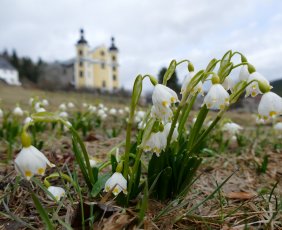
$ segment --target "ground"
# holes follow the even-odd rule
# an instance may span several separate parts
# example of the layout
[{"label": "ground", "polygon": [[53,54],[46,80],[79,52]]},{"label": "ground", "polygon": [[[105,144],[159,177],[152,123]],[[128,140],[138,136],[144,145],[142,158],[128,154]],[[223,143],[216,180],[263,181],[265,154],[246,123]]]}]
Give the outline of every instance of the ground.
[{"label": "ground", "polygon": [[[194,183],[185,199],[170,206],[170,201],[161,202],[151,199],[149,205],[143,225],[139,226],[136,220],[136,210],[132,207],[126,209],[116,206],[115,201],[105,196],[90,200],[84,193],[84,206],[86,214],[91,205],[104,211],[103,217],[94,222],[93,229],[136,229],[140,228],[149,229],[282,229],[282,218],[281,214],[282,204],[282,185],[280,181],[282,174],[281,164],[282,160],[282,146],[280,136],[274,133],[270,125],[261,127],[255,126],[255,120],[251,114],[240,114],[235,111],[229,111],[225,116],[245,128],[242,132],[242,143],[231,143],[226,146],[221,146],[212,139],[208,140],[208,146],[203,152],[204,160],[198,172],[198,178]],[[43,191],[32,183],[34,187],[30,188],[30,184],[23,180],[18,184],[15,170],[12,161],[6,163],[7,141],[2,138],[0,150],[0,210],[0,229],[16,229],[43,228],[43,224],[33,203],[29,191],[30,189],[40,196],[40,201],[48,211],[52,213],[53,220],[61,219],[78,229],[81,218],[79,200],[72,200],[64,199],[59,206],[54,202],[47,199]],[[87,94],[60,92],[48,92],[0,85],[0,96],[2,100],[0,107],[6,110],[14,108],[15,104],[19,103],[23,108],[28,109],[28,101],[31,96],[48,99],[52,109],[57,108],[60,103],[72,101],[78,108],[84,102],[96,105],[102,101],[107,107],[124,108],[128,101],[119,98],[99,97]],[[122,119],[111,118],[86,134],[83,138],[89,154],[101,161],[105,160],[109,151],[125,140],[125,130]],[[47,132],[38,133],[38,140],[45,140],[42,150],[47,157],[65,172],[70,169],[80,170],[74,166],[74,158],[70,134],[64,131],[60,134]],[[13,159],[21,147],[18,139],[13,145]],[[123,127],[114,136],[112,127]],[[170,207],[161,217],[157,216],[169,206]],[[48,169],[47,173],[56,172],[56,169]],[[196,208],[193,207],[207,199],[203,204]],[[267,158],[266,171],[262,169]],[[230,176],[231,176],[220,189],[220,185]],[[70,197],[75,197],[74,192],[70,190]],[[52,181],[59,184],[60,180]]]}]

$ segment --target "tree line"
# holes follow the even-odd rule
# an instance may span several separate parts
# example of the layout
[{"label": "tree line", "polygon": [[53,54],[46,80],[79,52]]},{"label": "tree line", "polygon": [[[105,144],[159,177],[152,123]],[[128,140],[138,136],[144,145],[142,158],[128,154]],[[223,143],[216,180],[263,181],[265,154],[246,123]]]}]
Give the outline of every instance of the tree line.
[{"label": "tree line", "polygon": [[2,57],[11,63],[18,71],[20,80],[24,79],[25,78],[31,81],[32,82],[37,83],[38,79],[40,75],[44,64],[43,60],[40,57],[37,62],[34,62],[31,58],[27,57],[18,57],[18,56],[15,49],[10,53],[6,50],[4,50],[0,55]]}]

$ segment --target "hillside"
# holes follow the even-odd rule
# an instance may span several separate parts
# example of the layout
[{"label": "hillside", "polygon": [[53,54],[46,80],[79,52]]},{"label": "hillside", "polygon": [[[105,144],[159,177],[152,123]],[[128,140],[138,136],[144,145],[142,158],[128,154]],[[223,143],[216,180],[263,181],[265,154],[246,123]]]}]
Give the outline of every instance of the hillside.
[{"label": "hillside", "polygon": [[277,80],[273,81],[272,80],[271,84],[273,87],[272,91],[281,96],[282,96],[282,79]]}]

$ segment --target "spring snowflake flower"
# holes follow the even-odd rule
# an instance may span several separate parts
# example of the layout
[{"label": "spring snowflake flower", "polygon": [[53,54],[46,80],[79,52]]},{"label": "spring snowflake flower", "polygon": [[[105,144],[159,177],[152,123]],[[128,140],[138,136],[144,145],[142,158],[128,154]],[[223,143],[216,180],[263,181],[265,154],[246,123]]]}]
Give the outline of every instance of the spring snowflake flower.
[{"label": "spring snowflake flower", "polygon": [[[177,127],[175,127],[172,135],[171,142],[177,141],[178,135],[178,128],[177,130],[178,125],[175,126]],[[166,137],[166,139],[168,135],[171,128],[171,124],[173,123],[167,123],[164,127],[164,134]]]},{"label": "spring snowflake flower", "polygon": [[115,115],[117,114],[117,110],[114,108],[113,108],[109,110],[109,114],[114,116]]},{"label": "spring snowflake flower", "polygon": [[24,124],[27,124],[32,122],[34,120],[30,117],[26,117],[24,121]]},{"label": "spring snowflake flower", "polygon": [[140,110],[141,111],[137,111],[134,118],[135,123],[141,123],[139,122],[143,121],[144,118],[146,114],[145,112]]},{"label": "spring snowflake flower", "polygon": [[97,110],[98,109],[94,106],[90,105],[88,108],[89,112],[91,113],[95,113]]},{"label": "spring snowflake flower", "polygon": [[153,94],[152,97],[153,104],[156,105],[165,107],[169,107],[170,105],[179,101],[176,93],[171,89],[161,84],[157,84],[154,88]]},{"label": "spring snowflake flower", "polygon": [[222,128],[223,131],[225,131],[234,136],[235,135],[239,133],[243,128],[239,125],[233,122],[228,122],[227,124],[226,122]]},{"label": "spring snowflake flower", "polygon": [[4,117],[3,116],[3,112],[1,108],[0,110],[0,118]]},{"label": "spring snowflake flower", "polygon": [[23,147],[19,154],[17,156],[14,162],[15,162],[15,167],[16,171],[26,178],[29,181],[31,177],[36,174],[41,175],[43,176],[45,172],[46,168],[47,165],[51,167],[52,167],[56,166],[50,162],[45,156],[45,155],[36,148],[34,146],[30,145],[29,147]]},{"label": "spring snowflake flower", "polygon": [[234,82],[230,76],[227,76],[224,81],[223,84],[222,84],[225,90],[231,90],[232,91],[234,84]]},{"label": "spring snowflake flower", "polygon": [[[49,186],[48,189],[49,192],[53,195],[56,200],[54,201],[59,201],[61,198],[62,197],[65,195],[65,190],[63,188],[55,186]],[[53,200],[51,196],[48,196],[49,199]]]},{"label": "spring snowflake flower", "polygon": [[67,104],[63,103],[59,105],[59,110],[64,111],[68,110],[67,109],[66,105]]},{"label": "spring snowflake flower", "polygon": [[166,123],[171,120],[172,116],[173,118],[173,113],[171,109],[168,107],[161,107],[157,105],[153,105],[151,109],[151,116],[157,118],[158,118],[164,122],[165,123]]},{"label": "spring snowflake flower", "polygon": [[259,81],[263,84],[264,84],[272,88],[270,85],[268,80],[262,75],[257,72],[255,72],[251,74],[248,79],[248,83],[254,80],[257,80],[254,82],[252,82],[246,89],[246,93],[245,97],[248,97],[250,95],[253,97],[257,96],[258,94],[262,94],[262,93],[259,88],[258,82],[256,81]]},{"label": "spring snowflake flower", "polygon": [[[189,75],[186,76],[184,80],[182,85],[180,94],[184,94],[185,90],[186,92],[187,87],[191,81],[194,76],[194,72],[190,72]],[[194,95],[197,93],[201,93],[203,96],[203,85],[201,81],[192,89],[191,94]]]},{"label": "spring snowflake flower", "polygon": [[122,193],[127,194],[127,182],[126,180],[121,173],[117,172],[115,172],[106,182],[104,191],[107,192],[111,191],[112,189],[112,193],[116,196],[121,192],[124,192]]},{"label": "spring snowflake flower", "polygon": [[32,105],[32,104],[34,100],[34,98],[29,98],[29,100],[28,104],[31,105]]},{"label": "spring snowflake flower", "polygon": [[150,151],[154,153],[155,153],[158,157],[161,152],[161,151],[165,149],[167,142],[167,134],[163,132],[157,132],[155,133],[151,133],[150,137],[145,142],[143,145],[144,146],[143,148],[145,152],[146,152]]},{"label": "spring snowflake flower", "polygon": [[43,99],[42,102],[43,107],[44,106],[48,106],[49,104],[48,100],[47,99]]},{"label": "spring snowflake flower", "polygon": [[279,122],[277,123],[273,126],[273,128],[276,132],[277,131],[281,132],[282,130],[282,122]]},{"label": "spring snowflake flower", "polygon": [[266,120],[266,119],[270,118],[274,118],[278,115],[281,115],[282,113],[282,98],[276,94],[272,92],[268,92],[264,94],[263,95],[259,104],[258,108],[258,112],[261,117]]},{"label": "spring snowflake flower", "polygon": [[67,112],[63,111],[59,113],[59,116],[63,118],[67,119],[69,115],[68,114]]},{"label": "spring snowflake flower", "polygon": [[229,105],[229,95],[227,91],[225,90],[221,84],[213,84],[204,99],[203,105],[204,104],[206,104],[207,108],[210,109],[218,110],[218,109],[222,110],[223,109],[227,106]]},{"label": "spring snowflake flower", "polygon": [[130,111],[129,107],[125,106],[127,107],[124,108],[125,112],[129,113]]},{"label": "spring snowflake flower", "polygon": [[247,81],[249,77],[250,73],[249,75],[248,67],[247,65],[243,65],[240,71],[239,76],[239,80],[242,81]]},{"label": "spring snowflake flower", "polygon": [[71,109],[75,107],[75,106],[72,102],[68,102],[67,107]]},{"label": "spring snowflake flower", "polygon": [[24,113],[22,109],[18,106],[16,107],[15,107],[13,111],[13,115],[18,116],[19,116],[19,117],[24,115]]},{"label": "spring snowflake flower", "polygon": [[118,112],[121,116],[122,115],[124,114],[124,110],[123,109],[119,109]]},{"label": "spring snowflake flower", "polygon": [[102,120],[105,120],[107,117],[107,115],[105,111],[103,110],[105,109],[99,109],[97,113],[98,117]]}]

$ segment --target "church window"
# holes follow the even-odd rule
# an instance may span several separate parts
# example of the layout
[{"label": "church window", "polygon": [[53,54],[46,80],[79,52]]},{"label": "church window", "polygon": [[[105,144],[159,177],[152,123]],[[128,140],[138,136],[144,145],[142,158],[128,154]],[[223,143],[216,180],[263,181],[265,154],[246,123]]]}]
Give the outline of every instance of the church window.
[{"label": "church window", "polygon": [[106,81],[103,81],[102,84],[103,88],[107,87],[106,86]]},{"label": "church window", "polygon": [[82,77],[83,77],[83,71],[80,71],[80,72],[79,76]]},{"label": "church window", "polygon": [[112,68],[113,71],[116,71],[116,67],[114,65]]},{"label": "church window", "polygon": [[116,75],[113,75],[113,79],[115,82],[117,78]]},{"label": "church window", "polygon": [[101,56],[104,56],[105,54],[106,53],[102,50],[100,53]]},{"label": "church window", "polygon": [[104,69],[105,67],[105,63],[103,61],[101,64],[101,68]]},{"label": "church window", "polygon": [[115,61],[116,59],[116,57],[114,56],[112,56],[112,61]]}]

